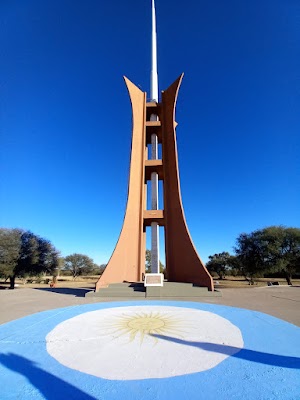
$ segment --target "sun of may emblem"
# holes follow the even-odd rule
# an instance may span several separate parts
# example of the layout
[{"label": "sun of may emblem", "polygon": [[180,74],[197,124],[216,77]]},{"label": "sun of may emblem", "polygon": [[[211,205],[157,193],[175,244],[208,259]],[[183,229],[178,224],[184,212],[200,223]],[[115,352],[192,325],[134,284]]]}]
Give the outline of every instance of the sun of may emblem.
[{"label": "sun of may emblem", "polygon": [[130,342],[138,338],[139,337],[141,344],[146,336],[150,336],[157,342],[155,335],[179,335],[183,332],[180,328],[180,320],[165,313],[155,312],[141,312],[130,315],[122,314],[113,321],[110,321],[111,328],[116,328],[112,333],[118,337],[128,334]]},{"label": "sun of may emblem", "polygon": [[47,335],[46,340],[48,353],[62,364],[70,368],[105,379],[128,380],[172,377],[196,372],[205,371],[214,367],[231,355],[208,350],[200,344],[210,343],[214,345],[227,346],[232,349],[232,353],[237,352],[243,345],[242,335],[239,329],[226,319],[214,313],[200,309],[162,305],[138,305],[116,307],[102,306],[98,310],[82,313],[59,324]]}]

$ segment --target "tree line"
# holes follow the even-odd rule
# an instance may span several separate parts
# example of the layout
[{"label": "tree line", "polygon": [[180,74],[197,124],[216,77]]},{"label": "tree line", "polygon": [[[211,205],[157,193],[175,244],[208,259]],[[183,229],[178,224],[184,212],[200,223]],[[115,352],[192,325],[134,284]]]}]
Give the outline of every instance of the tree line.
[{"label": "tree line", "polygon": [[50,241],[35,234],[28,230],[0,228],[0,277],[10,281],[10,288],[14,290],[16,278],[21,278],[35,276],[39,276],[43,274],[51,275],[55,278],[59,273],[67,272],[75,278],[80,275],[93,273],[98,274],[104,271],[105,265],[99,266],[93,262],[91,258],[85,255],[77,253],[72,254],[64,258],[60,256],[60,252],[56,249]]},{"label": "tree line", "polygon": [[[300,229],[296,228],[280,226],[273,226],[242,234],[237,237],[233,255],[226,252],[219,253],[209,256],[209,260],[206,266],[210,273],[217,273],[220,280],[227,274],[242,275],[253,285],[255,278],[274,273],[284,274],[288,284],[292,285],[292,276],[300,273]],[[59,273],[67,273],[75,278],[80,275],[100,274],[104,271],[106,264],[98,265],[89,257],[83,254],[75,253],[63,258],[50,241],[26,230],[0,228],[0,278],[10,279],[10,288],[14,288],[16,278],[31,276],[38,276],[42,274],[49,274],[55,276]],[[151,269],[151,252],[146,249],[146,273]],[[160,270],[164,273],[164,267],[160,261]]]},{"label": "tree line", "polygon": [[269,274],[279,273],[284,275],[288,284],[292,285],[292,276],[295,274],[300,274],[300,229],[298,228],[279,226],[271,226],[262,229],[256,230],[248,234],[244,233],[240,234],[236,240],[236,244],[233,256],[227,252],[218,253],[209,256],[209,260],[206,266],[210,273],[214,272],[218,274],[219,279],[223,279],[227,273],[242,275],[248,280],[250,284],[254,284],[254,279]]}]

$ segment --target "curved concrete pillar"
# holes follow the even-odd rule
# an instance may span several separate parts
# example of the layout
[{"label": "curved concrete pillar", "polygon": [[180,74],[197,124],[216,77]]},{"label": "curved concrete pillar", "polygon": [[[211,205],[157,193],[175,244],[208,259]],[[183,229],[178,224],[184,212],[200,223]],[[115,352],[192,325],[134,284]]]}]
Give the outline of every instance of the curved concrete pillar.
[{"label": "curved concrete pillar", "polygon": [[183,73],[167,90],[162,92],[161,121],[162,119],[162,143],[163,159],[164,181],[164,203],[165,237],[166,261],[167,277],[169,281],[180,282],[190,282],[202,286],[206,286],[210,290],[214,290],[213,280],[199,256],[193,244],[187,225],[184,213],[181,196],[178,163],[176,136],[175,107],[179,89],[183,77]]},{"label": "curved concrete pillar", "polygon": [[127,205],[122,229],[117,244],[105,270],[96,285],[96,291],[100,288],[106,286],[111,283],[116,283],[125,281],[134,282],[142,280],[142,275],[145,270],[145,234],[143,226],[143,211],[146,207],[145,200],[145,187],[144,180],[145,168],[144,168],[146,148],[145,141],[145,118],[146,94],[137,87],[128,79],[124,77],[130,96],[132,106],[133,128],[132,134],[131,155],[128,191]]}]

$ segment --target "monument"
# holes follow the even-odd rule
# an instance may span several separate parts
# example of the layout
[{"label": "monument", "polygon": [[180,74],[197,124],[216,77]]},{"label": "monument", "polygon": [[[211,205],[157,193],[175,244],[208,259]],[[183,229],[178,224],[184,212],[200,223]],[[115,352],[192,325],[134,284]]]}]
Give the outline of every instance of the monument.
[{"label": "monument", "polygon": [[[150,97],[147,101],[147,94],[143,92],[128,79],[124,77],[128,89],[132,107],[132,116],[133,122],[130,166],[127,205],[122,229],[117,244],[104,272],[96,284],[96,292],[112,283],[131,282],[140,282],[144,279],[145,266],[146,227],[151,226],[151,272],[159,274],[159,226],[163,226],[165,231],[165,242],[166,278],[171,282],[192,283],[199,286],[207,287],[209,291],[214,291],[213,280],[199,256],[193,244],[186,222],[181,198],[178,163],[176,136],[175,107],[179,89],[183,76],[179,76],[169,88],[161,93],[159,100],[157,64],[156,18],[154,0],[152,0],[152,61]],[[163,209],[159,209],[158,198],[158,180],[163,180]],[[151,181],[151,209],[147,209],[147,184]],[[158,147],[160,143],[162,148],[162,156],[159,160]]]}]

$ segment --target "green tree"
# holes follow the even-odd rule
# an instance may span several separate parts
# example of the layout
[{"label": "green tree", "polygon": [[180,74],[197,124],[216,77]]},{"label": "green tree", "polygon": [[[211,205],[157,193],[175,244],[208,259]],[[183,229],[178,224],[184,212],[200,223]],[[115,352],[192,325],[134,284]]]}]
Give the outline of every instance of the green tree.
[{"label": "green tree", "polygon": [[25,231],[18,229],[0,229],[0,270],[1,275],[6,274],[10,279],[10,288],[14,289],[16,277],[22,277],[28,275],[38,275],[44,272],[52,273],[58,265],[58,252],[49,241],[36,235],[29,231]]},{"label": "green tree", "polygon": [[73,278],[76,279],[77,276],[90,273],[94,268],[94,263],[92,259],[87,256],[82,254],[75,253],[66,257],[65,256],[64,268],[72,273]]},{"label": "green tree", "polygon": [[21,241],[22,231],[18,229],[9,229],[1,228],[0,231],[0,276],[6,279],[14,275],[14,272],[18,265],[21,253]]},{"label": "green tree", "polygon": [[39,274],[42,273],[46,273],[50,274],[57,275],[60,266],[61,260],[59,253],[52,244],[49,240],[40,237],[36,237],[38,245],[37,249],[38,253],[38,264],[35,268],[35,272]]},{"label": "green tree", "polygon": [[103,264],[99,265],[96,263],[93,264],[93,269],[87,272],[88,275],[100,275],[98,274],[102,275],[102,273],[103,273],[105,269],[107,264]]},{"label": "green tree", "polygon": [[99,275],[102,275],[107,265],[108,264],[101,264],[99,267],[99,271],[97,272],[101,274]]},{"label": "green tree", "polygon": [[237,244],[235,248],[236,256],[234,261],[250,284],[254,284],[254,278],[262,275],[266,272],[269,267],[267,263],[267,256],[266,249],[264,245],[262,234],[262,230],[257,230],[249,234],[244,233],[240,234],[237,240]]},{"label": "green tree", "polygon": [[224,279],[226,272],[230,266],[231,255],[227,252],[223,252],[221,253],[217,253],[211,256],[209,256],[209,260],[206,266],[209,272],[216,272],[218,275],[219,279]]},{"label": "green tree", "polygon": [[292,274],[296,272],[300,271],[300,228],[289,228],[281,226],[272,226],[263,229],[257,230],[249,234],[242,233],[237,239],[237,246],[235,247],[236,257],[236,263],[239,265],[245,276],[250,278],[252,284],[254,276],[261,276],[265,273],[272,272],[284,272],[288,284],[292,285]]},{"label": "green tree", "polygon": [[282,226],[271,226],[262,230],[263,242],[268,254],[267,262],[269,266],[269,270],[273,272],[284,272],[288,284],[292,286],[292,275],[297,272],[300,272],[300,228],[289,228]]},{"label": "green tree", "polygon": [[[145,258],[145,271],[146,273],[150,273],[151,271],[151,251],[147,249],[146,251]],[[159,264],[160,268],[160,273],[165,273],[165,267],[160,260]]]},{"label": "green tree", "polygon": [[55,279],[57,279],[59,277],[64,266],[64,257],[60,256],[58,258],[58,264],[56,269],[53,274]]}]

